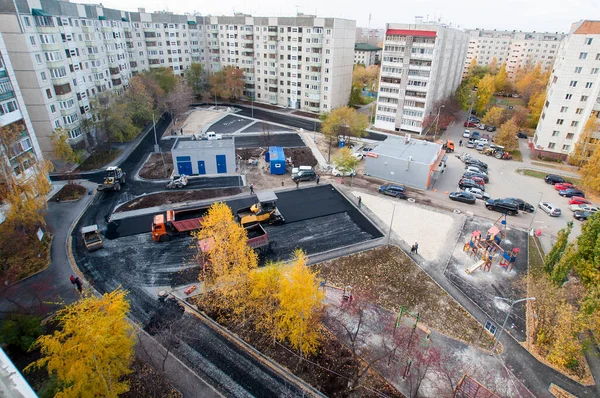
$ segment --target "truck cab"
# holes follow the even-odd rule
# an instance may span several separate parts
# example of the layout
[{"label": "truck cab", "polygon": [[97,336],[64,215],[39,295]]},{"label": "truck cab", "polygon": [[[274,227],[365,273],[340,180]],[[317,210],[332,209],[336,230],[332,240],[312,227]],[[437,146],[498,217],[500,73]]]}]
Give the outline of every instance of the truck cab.
[{"label": "truck cab", "polygon": [[160,241],[162,242],[167,240],[168,238],[167,228],[166,227],[164,214],[159,214],[154,216],[151,232],[153,241],[157,242]]}]

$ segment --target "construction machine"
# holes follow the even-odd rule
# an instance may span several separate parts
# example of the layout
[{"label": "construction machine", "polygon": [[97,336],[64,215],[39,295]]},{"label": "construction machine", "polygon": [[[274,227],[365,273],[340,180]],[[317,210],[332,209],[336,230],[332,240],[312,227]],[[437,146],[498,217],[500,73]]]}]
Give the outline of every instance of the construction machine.
[{"label": "construction machine", "polygon": [[103,248],[103,242],[97,225],[89,225],[91,226],[86,226],[81,229],[81,232],[85,247],[89,251],[94,251]]},{"label": "construction machine", "polygon": [[152,232],[152,239],[156,242],[163,242],[167,241],[173,236],[179,233],[183,233],[195,230],[200,229],[203,218],[208,212],[210,206],[201,206],[182,210],[168,210],[165,218],[165,214],[158,214],[154,216],[151,230]]},{"label": "construction machine", "polygon": [[268,192],[257,192],[256,195],[258,201],[251,206],[243,208],[237,210],[236,214],[238,220],[242,226],[252,225],[257,223],[280,224],[286,221],[279,211],[276,205],[277,197],[274,192]]},{"label": "construction machine", "polygon": [[119,167],[111,166],[106,169],[106,173],[103,184],[99,185],[97,189],[99,191],[120,191],[121,185],[125,184],[126,180],[126,173]]},{"label": "construction machine", "polygon": [[171,177],[171,181],[167,184],[166,188],[169,189],[183,188],[183,187],[187,186],[188,182],[188,178],[187,176],[183,174],[179,176],[175,178],[176,177]]},{"label": "construction machine", "polygon": [[455,146],[453,141],[452,140],[442,141],[440,140],[435,142],[441,145],[442,145],[442,149],[446,151],[447,153],[454,152],[455,150]]}]

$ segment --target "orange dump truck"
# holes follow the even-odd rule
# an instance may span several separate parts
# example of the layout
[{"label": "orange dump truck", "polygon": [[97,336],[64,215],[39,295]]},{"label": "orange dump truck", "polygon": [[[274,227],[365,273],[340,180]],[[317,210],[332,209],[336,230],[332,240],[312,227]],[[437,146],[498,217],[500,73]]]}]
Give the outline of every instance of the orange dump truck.
[{"label": "orange dump truck", "polygon": [[[271,249],[271,245],[268,234],[260,224],[254,224],[246,227],[245,228],[248,236],[247,245],[258,253],[262,253]],[[214,238],[207,238],[202,240],[198,241],[198,247],[201,252],[205,253],[209,251],[212,247],[214,243]]]},{"label": "orange dump truck", "polygon": [[205,206],[203,207],[181,210],[168,210],[165,215],[163,214],[155,215],[152,226],[152,237],[153,241],[160,242],[168,241],[172,236],[178,233],[192,231],[200,228],[200,224],[204,216],[208,211],[211,206]]}]

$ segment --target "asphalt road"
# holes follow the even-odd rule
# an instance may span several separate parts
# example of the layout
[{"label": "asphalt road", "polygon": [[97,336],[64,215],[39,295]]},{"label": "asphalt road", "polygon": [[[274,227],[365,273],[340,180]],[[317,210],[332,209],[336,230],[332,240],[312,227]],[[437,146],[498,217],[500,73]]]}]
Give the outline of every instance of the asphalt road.
[{"label": "asphalt road", "polygon": [[276,134],[253,136],[237,136],[235,139],[235,144],[236,148],[252,148],[268,146],[293,147],[305,147],[306,145],[302,139],[298,134],[295,133],[291,134]]},{"label": "asphalt road", "polygon": [[218,134],[230,134],[251,124],[252,120],[241,118],[235,115],[229,115],[216,122],[209,127],[207,131],[213,131]]},{"label": "asphalt road", "polygon": [[264,133],[271,132],[269,133],[282,132],[293,132],[293,129],[283,127],[269,123],[263,122],[256,122],[243,130],[239,133]]}]

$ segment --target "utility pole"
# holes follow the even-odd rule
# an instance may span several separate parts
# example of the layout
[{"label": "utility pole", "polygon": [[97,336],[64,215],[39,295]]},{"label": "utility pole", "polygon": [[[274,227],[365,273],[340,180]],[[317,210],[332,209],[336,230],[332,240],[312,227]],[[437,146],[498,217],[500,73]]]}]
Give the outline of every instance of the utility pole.
[{"label": "utility pole", "polygon": [[156,129],[155,116],[153,111],[152,116],[153,124],[154,136],[155,140],[154,151],[155,153],[159,153],[160,152],[160,148],[157,142],[157,136]]},{"label": "utility pole", "polygon": [[[530,300],[534,301],[537,298],[533,297],[529,297],[527,298],[519,299],[512,302],[507,312],[505,319],[496,339],[495,343],[491,351],[492,355],[493,354],[497,346],[501,336],[509,317],[511,312],[514,305],[514,304],[525,301]],[[511,301],[507,299],[500,297],[494,297],[500,299],[507,301]]]}]

